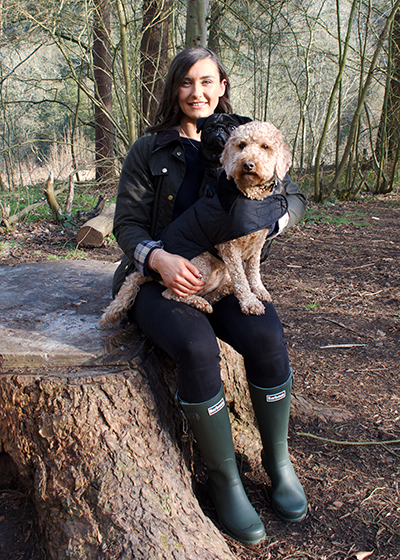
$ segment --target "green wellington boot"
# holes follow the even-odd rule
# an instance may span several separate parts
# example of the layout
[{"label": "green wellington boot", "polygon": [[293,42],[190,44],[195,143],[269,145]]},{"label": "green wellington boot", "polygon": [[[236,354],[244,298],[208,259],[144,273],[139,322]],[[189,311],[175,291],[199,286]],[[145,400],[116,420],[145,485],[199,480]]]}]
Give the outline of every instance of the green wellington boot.
[{"label": "green wellington boot", "polygon": [[258,515],[249,501],[243,487],[237,468],[232,438],[230,421],[224,397],[224,391],[222,387],[218,394],[211,400],[201,403],[187,403],[178,399],[180,407],[189,422],[202,455],[209,470],[208,489],[217,511],[219,520],[225,531],[232,537],[245,544],[255,544],[265,538],[265,532],[264,527]]},{"label": "green wellington boot", "polygon": [[264,467],[271,480],[272,488],[272,505],[277,515],[286,522],[300,521],[305,518],[307,511],[307,500],[302,486],[295,473],[289,457],[287,443],[292,377],[288,381],[278,387],[265,389],[252,385],[249,381],[249,389],[263,444],[262,461]]}]

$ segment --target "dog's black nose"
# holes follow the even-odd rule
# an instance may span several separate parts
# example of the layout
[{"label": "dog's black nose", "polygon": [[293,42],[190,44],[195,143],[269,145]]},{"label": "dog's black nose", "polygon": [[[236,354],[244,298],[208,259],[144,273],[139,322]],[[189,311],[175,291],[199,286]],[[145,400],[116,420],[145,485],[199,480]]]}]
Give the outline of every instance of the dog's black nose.
[{"label": "dog's black nose", "polygon": [[254,170],[255,166],[254,162],[250,161],[244,161],[242,164],[243,167],[245,171],[250,172]]}]

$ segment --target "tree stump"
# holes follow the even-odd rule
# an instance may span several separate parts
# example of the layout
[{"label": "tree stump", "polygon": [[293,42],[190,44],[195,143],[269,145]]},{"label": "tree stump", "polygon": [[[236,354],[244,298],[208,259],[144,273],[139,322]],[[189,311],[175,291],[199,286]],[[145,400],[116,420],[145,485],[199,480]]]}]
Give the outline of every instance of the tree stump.
[{"label": "tree stump", "polygon": [[[227,560],[234,558],[223,535],[203,512],[193,491],[190,467],[191,443],[182,441],[182,419],[175,403],[175,366],[168,356],[151,345],[133,326],[104,333],[104,351],[85,366],[79,360],[76,367],[37,366],[32,370],[9,366],[0,370],[0,450],[11,457],[20,476],[31,490],[44,537],[44,544],[50,558],[61,560],[68,558],[79,560],[151,559],[159,558]],[[222,344],[221,362],[228,406],[242,421],[234,423],[246,442],[246,421],[252,422],[248,409],[248,396],[241,359],[233,350]],[[47,279],[48,296],[52,302],[51,282],[59,289],[59,281],[65,268],[72,277],[80,270],[89,274],[88,262],[44,264],[43,277]],[[73,306],[71,297],[86,302],[91,283],[84,285],[81,273],[78,293],[73,285],[63,301],[56,300],[60,315]],[[86,313],[78,306],[83,329],[91,329],[89,311],[97,321],[101,312],[100,305],[107,305],[99,289],[98,302]],[[25,265],[19,273],[32,272],[23,279],[27,292],[38,284],[38,265]],[[61,325],[52,308],[46,309],[45,319],[38,317],[35,322],[54,320],[54,325]],[[19,311],[9,311],[7,319],[14,330]],[[68,323],[65,332],[57,335],[66,345]],[[14,306],[19,307],[15,295],[9,294]],[[32,301],[39,301],[33,290]],[[101,282],[102,291],[110,289]],[[92,278],[100,278],[96,269]],[[50,323],[50,333],[55,331]],[[76,341],[76,332],[71,340]]]}]

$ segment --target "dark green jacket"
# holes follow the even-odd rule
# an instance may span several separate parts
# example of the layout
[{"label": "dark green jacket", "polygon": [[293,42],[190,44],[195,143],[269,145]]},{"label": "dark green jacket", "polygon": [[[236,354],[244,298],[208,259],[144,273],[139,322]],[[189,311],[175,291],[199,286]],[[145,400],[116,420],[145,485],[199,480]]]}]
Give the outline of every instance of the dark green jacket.
[{"label": "dark green jacket", "polygon": [[[170,129],[159,133],[146,135],[138,139],[130,150],[125,160],[120,177],[113,231],[118,243],[125,255],[114,276],[113,295],[117,293],[127,274],[135,270],[134,253],[137,244],[148,239],[157,239],[157,234],[171,223],[176,196],[185,176],[186,166],[184,148],[181,142],[178,129]],[[287,175],[283,182],[286,191],[290,218],[288,228],[301,220],[305,213],[306,199]],[[217,182],[217,172],[211,169],[206,172],[200,192],[200,196],[205,194],[208,183]]]}]

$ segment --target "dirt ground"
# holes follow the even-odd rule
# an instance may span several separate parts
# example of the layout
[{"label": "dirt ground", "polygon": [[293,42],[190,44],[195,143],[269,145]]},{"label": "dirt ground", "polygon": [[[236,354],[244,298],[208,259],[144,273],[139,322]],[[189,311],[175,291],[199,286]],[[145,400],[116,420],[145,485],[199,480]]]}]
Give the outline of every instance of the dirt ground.
[{"label": "dirt ground", "polygon": [[[273,516],[269,499],[269,486],[257,455],[242,458],[242,473],[246,491],[265,523],[267,536],[263,543],[250,549],[229,540],[229,544],[240,560],[329,560],[383,560],[400,559],[400,392],[399,388],[400,354],[400,199],[394,195],[357,202],[319,206],[310,203],[305,221],[274,242],[269,259],[263,266],[264,279],[284,325],[291,363],[295,371],[294,397],[289,441],[293,463],[309,499],[309,515],[301,524],[284,525]],[[75,231],[56,224],[38,223],[3,234],[0,249],[0,265],[42,261],[51,258],[94,258],[117,261],[122,253],[113,243],[96,250],[77,250],[74,245]],[[40,560],[44,557],[28,497],[14,482],[3,479],[0,489],[0,560]],[[215,512],[205,496],[201,501],[212,519]]]}]

